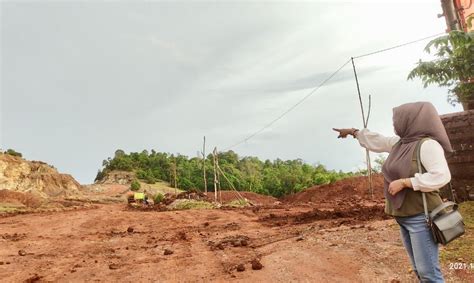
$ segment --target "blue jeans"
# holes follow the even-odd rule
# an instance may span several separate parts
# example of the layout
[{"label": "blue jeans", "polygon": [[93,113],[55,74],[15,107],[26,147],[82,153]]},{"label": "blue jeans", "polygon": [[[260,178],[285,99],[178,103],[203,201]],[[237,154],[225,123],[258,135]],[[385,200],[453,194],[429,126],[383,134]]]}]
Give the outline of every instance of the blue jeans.
[{"label": "blue jeans", "polygon": [[394,217],[400,226],[401,236],[404,245],[408,254],[414,270],[420,282],[444,282],[444,280],[440,269],[438,253],[438,244],[434,242],[434,240],[430,230],[426,222],[424,213],[423,213],[412,216],[404,217]]}]

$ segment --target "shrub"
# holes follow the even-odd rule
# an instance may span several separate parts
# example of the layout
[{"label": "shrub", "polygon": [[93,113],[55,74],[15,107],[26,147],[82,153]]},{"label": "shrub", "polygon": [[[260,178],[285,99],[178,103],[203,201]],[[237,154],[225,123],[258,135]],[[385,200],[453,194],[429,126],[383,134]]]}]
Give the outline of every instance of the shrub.
[{"label": "shrub", "polygon": [[156,182],[156,180],[153,176],[149,175],[145,178],[145,182],[148,184],[155,184]]},{"label": "shrub", "polygon": [[136,180],[136,179],[132,181],[130,187],[131,190],[133,191],[137,191],[141,188],[141,184],[137,181],[139,180]]},{"label": "shrub", "polygon": [[164,198],[164,195],[160,193],[156,194],[153,198],[154,202],[154,204],[158,204],[162,202]]},{"label": "shrub", "polygon": [[14,156],[22,157],[22,154],[12,149],[9,149],[4,153]]},{"label": "shrub", "polygon": [[145,181],[148,184],[153,184],[156,182],[156,178],[154,177],[152,172],[150,170],[146,171],[142,170],[138,170],[136,174],[137,178],[138,178]]}]

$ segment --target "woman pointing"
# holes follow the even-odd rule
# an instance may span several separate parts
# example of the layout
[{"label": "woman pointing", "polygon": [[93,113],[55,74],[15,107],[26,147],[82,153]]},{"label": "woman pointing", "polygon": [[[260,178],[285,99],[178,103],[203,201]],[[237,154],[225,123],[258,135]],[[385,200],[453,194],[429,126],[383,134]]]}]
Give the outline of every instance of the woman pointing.
[{"label": "woman pointing", "polygon": [[[428,210],[431,211],[442,203],[438,190],[450,182],[451,176],[444,153],[453,151],[445,129],[434,106],[428,102],[417,102],[409,103],[393,108],[393,124],[396,136],[387,137],[365,129],[333,129],[339,133],[338,138],[345,138],[349,135],[353,135],[359,142],[362,147],[374,152],[388,152],[389,154],[382,168],[384,177],[385,213],[394,217],[400,227],[402,241],[408,254],[415,273],[421,282],[444,282],[439,263],[437,242],[435,242],[425,219],[422,196],[421,192],[425,192]],[[421,140],[420,157],[421,163],[425,169],[426,173],[418,173],[416,147]]]}]

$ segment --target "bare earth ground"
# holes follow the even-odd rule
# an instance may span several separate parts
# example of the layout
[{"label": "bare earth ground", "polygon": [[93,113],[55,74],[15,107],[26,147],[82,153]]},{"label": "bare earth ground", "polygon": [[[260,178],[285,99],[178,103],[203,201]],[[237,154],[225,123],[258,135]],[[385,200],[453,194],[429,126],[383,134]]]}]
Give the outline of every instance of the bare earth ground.
[{"label": "bare earth ground", "polygon": [[[71,282],[94,281],[146,282],[150,281],[173,282],[236,281],[257,282],[365,282],[415,282],[414,275],[410,271],[407,257],[399,239],[398,226],[390,219],[350,216],[336,212],[337,217],[324,217],[321,211],[314,211],[311,206],[270,206],[258,208],[171,211],[163,212],[130,210],[123,204],[108,204],[89,209],[81,209],[59,212],[29,214],[1,217],[0,225],[0,282],[66,281]],[[465,274],[462,280],[443,266],[444,273],[448,282],[473,282],[472,274]],[[260,270],[252,270],[251,260],[259,261],[264,267]],[[239,264],[243,265],[245,271],[236,271]],[[165,248],[171,250],[172,254],[164,255]]]}]

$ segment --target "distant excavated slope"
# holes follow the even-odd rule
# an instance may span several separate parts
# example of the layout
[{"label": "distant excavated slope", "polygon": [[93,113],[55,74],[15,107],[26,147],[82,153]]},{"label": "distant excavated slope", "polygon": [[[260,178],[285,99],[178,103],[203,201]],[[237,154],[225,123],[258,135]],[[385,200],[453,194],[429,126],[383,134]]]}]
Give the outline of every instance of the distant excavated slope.
[{"label": "distant excavated slope", "polygon": [[133,180],[136,179],[136,174],[133,172],[124,171],[116,170],[112,170],[114,171],[107,172],[101,180],[94,182],[97,184],[115,184],[126,185],[130,185]]},{"label": "distant excavated slope", "polygon": [[0,188],[17,192],[30,193],[43,198],[76,196],[81,194],[81,186],[70,174],[61,174],[53,167],[43,162],[37,161],[28,161],[19,157],[6,154],[0,153]]}]

